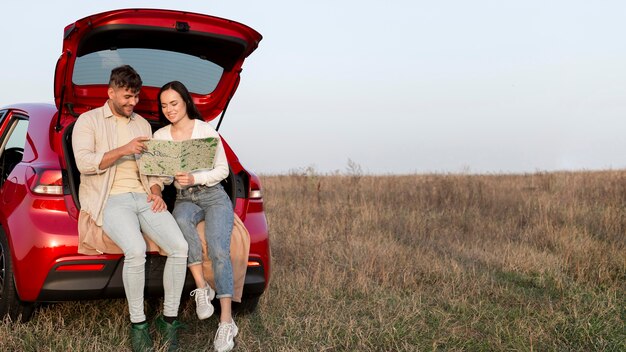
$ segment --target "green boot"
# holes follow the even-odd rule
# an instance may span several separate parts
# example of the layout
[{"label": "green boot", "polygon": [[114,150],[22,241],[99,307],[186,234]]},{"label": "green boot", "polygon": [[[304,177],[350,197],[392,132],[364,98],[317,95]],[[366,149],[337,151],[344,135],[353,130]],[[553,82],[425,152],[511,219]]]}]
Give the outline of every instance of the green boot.
[{"label": "green boot", "polygon": [[152,351],[153,346],[149,331],[149,326],[147,322],[140,324],[131,324],[131,344],[133,352],[147,352]]},{"label": "green boot", "polygon": [[161,336],[163,344],[168,344],[168,348],[167,351],[178,351],[178,345],[177,330],[183,328],[184,325],[177,320],[170,324],[165,321],[162,315],[157,318],[156,323],[157,328]]}]

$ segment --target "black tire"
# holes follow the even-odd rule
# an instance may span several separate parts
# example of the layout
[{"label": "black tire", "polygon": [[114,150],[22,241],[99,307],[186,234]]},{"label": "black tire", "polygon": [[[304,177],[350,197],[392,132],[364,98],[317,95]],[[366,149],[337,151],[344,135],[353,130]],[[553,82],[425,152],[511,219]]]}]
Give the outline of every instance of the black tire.
[{"label": "black tire", "polygon": [[243,315],[250,314],[255,312],[259,302],[260,296],[253,297],[246,297],[242,298],[242,302],[238,303],[233,301],[233,311],[237,314]]},{"label": "black tire", "polygon": [[7,315],[12,320],[10,321],[15,322],[19,321],[23,323],[27,322],[31,318],[34,311],[34,303],[23,302],[19,299],[15,285],[12,264],[12,257],[5,233],[0,228],[0,319],[4,319]]}]

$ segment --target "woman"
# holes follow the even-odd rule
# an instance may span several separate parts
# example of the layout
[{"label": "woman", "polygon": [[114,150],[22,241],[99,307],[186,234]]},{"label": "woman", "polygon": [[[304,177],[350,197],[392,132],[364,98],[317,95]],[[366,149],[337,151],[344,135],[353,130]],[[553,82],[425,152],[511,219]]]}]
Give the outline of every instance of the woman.
[{"label": "woman", "polygon": [[233,293],[233,273],[230,255],[230,243],[234,219],[234,215],[231,201],[220,183],[230,173],[223,145],[216,130],[203,120],[186,87],[180,81],[172,81],[163,86],[158,95],[158,101],[160,105],[159,115],[162,123],[169,124],[155,132],[153,137],[157,139],[178,141],[199,138],[213,137],[219,140],[213,169],[176,173],[173,180],[177,193],[173,214],[189,245],[188,267],[194,279],[197,288],[190,293],[195,296],[197,316],[202,320],[211,316],[214,309],[210,302],[216,294],[205,280],[202,268],[202,247],[196,226],[200,221],[205,220],[205,236],[208,254],[212,261],[217,293],[221,308],[220,321],[214,340],[214,349],[219,352],[230,351],[234,346],[234,339],[238,332],[231,310]]}]

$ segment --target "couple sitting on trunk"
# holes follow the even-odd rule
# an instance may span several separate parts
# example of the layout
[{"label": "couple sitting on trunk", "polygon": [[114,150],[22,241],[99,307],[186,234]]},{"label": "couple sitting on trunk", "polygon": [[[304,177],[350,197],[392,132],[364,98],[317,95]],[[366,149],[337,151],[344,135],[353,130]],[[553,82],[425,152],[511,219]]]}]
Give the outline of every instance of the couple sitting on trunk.
[{"label": "couple sitting on trunk", "polygon": [[[141,175],[139,171],[136,157],[146,150],[144,142],[151,138],[151,127],[147,120],[133,112],[142,84],[139,74],[128,65],[112,69],[108,90],[108,99],[103,106],[84,113],[77,119],[72,136],[73,151],[81,177],[79,196],[81,210],[79,218],[79,248],[92,239],[91,250],[107,253],[107,235],[125,256],[122,274],[131,323],[131,344],[134,351],[149,351],[153,345],[144,309],[145,266],[147,245],[144,234],[167,255],[163,276],[164,297],[163,312],[156,320],[156,326],[170,351],[178,348],[177,330],[182,326],[177,317],[187,268],[191,271],[197,288],[190,293],[195,299],[198,319],[206,319],[214,313],[210,301],[216,296],[220,302],[220,322],[214,340],[214,349],[219,352],[232,350],[238,330],[231,313],[233,294],[233,272],[230,255],[231,233],[233,229],[234,215],[231,201],[219,182],[230,174],[223,145],[219,142],[213,169],[178,173],[169,178]],[[186,87],[177,80],[163,86],[158,94],[159,114],[162,123],[168,124],[154,133],[154,139],[177,140],[220,136],[212,126],[203,121]],[[215,292],[206,281],[203,272],[203,246],[196,227],[203,219],[205,240],[215,278]],[[176,203],[172,213],[168,212],[162,194],[163,185],[172,182],[177,190]]]}]

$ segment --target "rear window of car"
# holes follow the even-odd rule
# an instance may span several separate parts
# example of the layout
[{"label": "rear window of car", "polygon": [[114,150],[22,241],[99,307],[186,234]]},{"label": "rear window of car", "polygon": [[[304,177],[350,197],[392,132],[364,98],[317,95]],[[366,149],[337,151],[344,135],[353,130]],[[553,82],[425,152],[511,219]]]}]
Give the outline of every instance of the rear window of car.
[{"label": "rear window of car", "polygon": [[122,49],[97,51],[83,56],[76,59],[72,80],[75,85],[108,84],[111,70],[116,67],[127,64],[133,67],[141,76],[144,86],[161,87],[166,83],[175,80],[182,81],[191,92],[205,95],[214,91],[223,73],[222,67],[210,61],[192,55],[156,49],[149,49],[129,48]]}]

